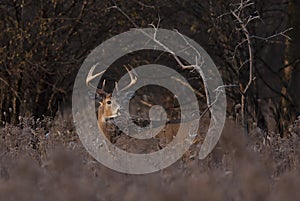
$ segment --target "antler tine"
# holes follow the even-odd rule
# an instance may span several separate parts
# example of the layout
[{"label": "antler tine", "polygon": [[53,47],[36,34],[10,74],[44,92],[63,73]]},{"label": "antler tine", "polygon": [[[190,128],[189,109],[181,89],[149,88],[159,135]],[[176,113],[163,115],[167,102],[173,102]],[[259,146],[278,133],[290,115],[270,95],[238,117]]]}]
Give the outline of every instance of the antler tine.
[{"label": "antler tine", "polygon": [[137,82],[137,74],[133,67],[129,65],[130,66],[132,70],[130,72],[128,69],[124,64],[124,67],[127,71],[129,73],[130,79],[131,80],[129,84],[120,90],[121,91],[123,91],[129,88]]},{"label": "antler tine", "polygon": [[97,89],[97,87],[93,86],[90,82],[97,77],[102,75],[106,70],[104,70],[94,75],[93,74],[94,69],[97,67],[98,63],[96,63],[96,64],[92,66],[87,76],[86,81],[86,85],[93,88]]},{"label": "antler tine", "polygon": [[104,78],[102,85],[102,89],[104,89],[106,82],[106,80]]}]

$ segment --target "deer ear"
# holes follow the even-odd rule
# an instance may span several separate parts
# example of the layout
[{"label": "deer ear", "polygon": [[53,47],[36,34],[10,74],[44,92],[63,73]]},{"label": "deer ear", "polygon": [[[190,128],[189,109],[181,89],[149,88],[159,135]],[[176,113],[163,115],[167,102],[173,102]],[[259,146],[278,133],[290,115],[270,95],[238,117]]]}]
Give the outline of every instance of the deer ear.
[{"label": "deer ear", "polygon": [[125,93],[124,98],[124,99],[128,100],[132,100],[130,99],[134,98],[135,94],[135,91],[129,91]]},{"label": "deer ear", "polygon": [[106,95],[107,93],[102,89],[97,88],[96,93],[100,95]]}]

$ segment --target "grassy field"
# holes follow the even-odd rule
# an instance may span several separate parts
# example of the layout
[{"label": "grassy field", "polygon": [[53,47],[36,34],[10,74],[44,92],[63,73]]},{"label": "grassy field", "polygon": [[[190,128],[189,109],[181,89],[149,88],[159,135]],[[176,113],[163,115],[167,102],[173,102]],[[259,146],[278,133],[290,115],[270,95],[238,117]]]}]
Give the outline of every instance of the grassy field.
[{"label": "grassy field", "polygon": [[229,120],[224,129],[220,142],[212,153],[205,160],[198,160],[194,153],[200,150],[196,143],[185,155],[173,165],[158,172],[146,175],[131,175],[118,173],[105,167],[92,158],[82,145],[69,118],[64,118],[37,120],[30,118],[23,118],[18,126],[7,125],[0,129],[0,201],[17,200],[31,201],[48,200],[64,201],[68,200],[77,201],[87,200],[91,201],[114,200],[203,200],[207,201],[232,200],[254,201],[265,200],[275,201],[288,200],[299,200],[300,194],[299,188],[300,184],[299,158],[300,118],[290,127],[291,136],[282,139],[276,135],[268,134],[258,129],[246,135]]}]

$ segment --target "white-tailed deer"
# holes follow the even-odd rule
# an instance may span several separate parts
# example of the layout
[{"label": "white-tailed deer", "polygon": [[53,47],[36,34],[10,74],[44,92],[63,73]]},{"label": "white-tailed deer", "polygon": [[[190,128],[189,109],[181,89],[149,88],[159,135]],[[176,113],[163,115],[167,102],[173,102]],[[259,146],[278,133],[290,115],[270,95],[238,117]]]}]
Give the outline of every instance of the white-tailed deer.
[{"label": "white-tailed deer", "polygon": [[[120,105],[118,101],[112,98],[112,94],[105,91],[104,88],[105,84],[105,80],[104,80],[101,88],[93,86],[91,83],[92,80],[102,75],[106,71],[103,71],[94,75],[93,76],[93,71],[97,65],[96,63],[90,70],[86,79],[86,84],[90,87],[96,89],[96,95],[95,97],[99,104],[99,106],[97,110],[98,124],[99,127],[103,132],[109,140],[112,140],[111,131],[114,125],[113,126],[109,120],[110,120],[120,115],[119,113]],[[122,89],[117,91],[121,92],[127,89],[131,86],[136,83],[137,79],[137,77],[134,70],[130,71],[125,67],[127,71],[129,74],[131,80],[129,84]],[[119,88],[117,87],[117,83],[116,82],[116,88]]]},{"label": "white-tailed deer", "polygon": [[[114,124],[114,118],[121,116],[120,110],[122,109],[119,103],[123,100],[115,100],[112,96],[112,94],[107,92],[104,90],[105,84],[105,79],[103,82],[102,87],[96,87],[91,84],[92,80],[102,75],[106,71],[103,71],[94,75],[93,74],[96,64],[90,70],[86,79],[86,84],[92,88],[96,89],[96,99],[99,104],[99,108],[98,106],[97,111],[98,123],[99,129],[101,129],[109,141],[110,140],[112,142],[117,133],[116,127]],[[156,136],[157,141],[159,146],[163,146],[170,142],[177,133],[180,125],[180,120],[178,121],[168,121],[163,130],[159,132]],[[122,89],[117,91],[121,93],[127,89],[128,89],[137,82],[137,76],[134,70],[130,71],[125,67],[130,77],[130,83]],[[140,108],[136,105],[141,105],[146,108],[144,112],[150,109],[153,105],[149,103],[144,103],[142,99],[136,98],[137,101],[133,101],[136,103],[135,108]],[[132,120],[136,123],[141,124],[145,123],[150,121],[146,118],[140,121],[133,118]],[[140,112],[135,110],[134,115],[136,115]],[[131,137],[127,136],[124,138],[128,139]],[[115,86],[118,90],[117,82]],[[142,143],[138,143],[139,145],[144,144]],[[120,97],[124,99],[125,97]],[[167,102],[172,102],[171,100]],[[138,141],[142,142],[143,140]],[[140,134],[143,135],[143,133]]]}]

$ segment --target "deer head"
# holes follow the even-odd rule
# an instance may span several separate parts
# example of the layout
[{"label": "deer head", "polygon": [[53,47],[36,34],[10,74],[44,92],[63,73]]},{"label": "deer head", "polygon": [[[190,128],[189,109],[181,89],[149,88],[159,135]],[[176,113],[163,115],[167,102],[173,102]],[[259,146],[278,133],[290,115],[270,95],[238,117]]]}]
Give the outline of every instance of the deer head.
[{"label": "deer head", "polygon": [[101,89],[97,89],[96,92],[96,100],[97,100],[99,104],[98,111],[98,121],[102,123],[105,123],[107,120],[115,117],[118,116],[118,112],[120,108],[118,102],[112,99],[112,94],[108,93]]}]

